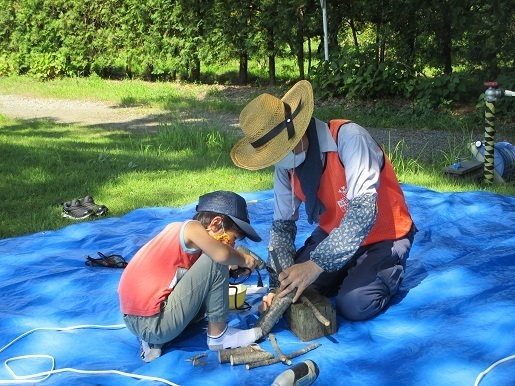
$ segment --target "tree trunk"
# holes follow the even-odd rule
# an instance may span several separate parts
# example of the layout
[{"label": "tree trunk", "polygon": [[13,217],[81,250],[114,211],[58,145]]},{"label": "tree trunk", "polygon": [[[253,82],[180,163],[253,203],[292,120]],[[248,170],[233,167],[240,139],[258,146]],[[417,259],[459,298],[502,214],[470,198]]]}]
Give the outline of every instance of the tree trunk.
[{"label": "tree trunk", "polygon": [[[312,52],[311,45],[311,41],[309,35],[307,39],[308,43],[308,78],[311,71]],[[325,52],[324,54],[324,59],[325,57]]]},{"label": "tree trunk", "polygon": [[379,64],[381,59],[380,56],[380,48],[381,44],[380,33],[380,23],[377,23],[376,26],[375,31],[376,29],[375,41],[376,53],[375,51],[376,59],[376,63]]},{"label": "tree trunk", "polygon": [[350,19],[349,22],[350,28],[351,28],[354,45],[358,53],[359,53],[359,43],[357,35],[357,32],[353,19]]},{"label": "tree trunk", "polygon": [[145,79],[149,81],[151,81],[152,80],[153,64],[148,62],[146,63],[145,74]]},{"label": "tree trunk", "polygon": [[269,83],[271,86],[275,85],[276,81],[275,55],[275,52],[274,35],[272,30],[270,38],[267,43],[267,48],[269,53],[268,58],[268,67],[269,79]]},{"label": "tree trunk", "polygon": [[416,61],[415,58],[415,50],[416,34],[414,33],[410,33],[406,38],[406,44],[408,52],[406,59],[406,62],[410,68],[413,68]]},{"label": "tree trunk", "polygon": [[269,73],[269,85],[271,85],[272,86],[276,84],[276,80],[275,63],[275,55],[271,54],[273,55],[269,55],[268,60],[269,64],[268,62],[269,69],[268,71]]},{"label": "tree trunk", "polygon": [[190,81],[192,82],[196,82],[200,81],[200,60],[197,58],[195,58],[193,62],[193,66],[191,70],[190,77]]},{"label": "tree trunk", "polygon": [[246,85],[248,82],[248,56],[247,52],[245,52],[240,54],[239,69],[239,85]]},{"label": "tree trunk", "polygon": [[296,41],[295,48],[296,46],[296,53],[299,70],[299,75],[300,79],[305,79],[304,59],[303,42],[304,31],[303,27],[304,17],[304,11],[301,7],[298,11],[297,30],[295,39]]},{"label": "tree trunk", "polygon": [[305,79],[304,60],[304,53],[301,45],[297,52],[297,60],[299,68],[299,75],[300,79]]},{"label": "tree trunk", "polygon": [[386,40],[385,35],[382,34],[381,38],[380,51],[380,63],[383,63],[385,60],[386,44]]},{"label": "tree trunk", "polygon": [[443,13],[442,28],[441,32],[442,44],[442,57],[444,69],[445,74],[452,74],[452,31],[450,9],[445,9],[444,7]]}]

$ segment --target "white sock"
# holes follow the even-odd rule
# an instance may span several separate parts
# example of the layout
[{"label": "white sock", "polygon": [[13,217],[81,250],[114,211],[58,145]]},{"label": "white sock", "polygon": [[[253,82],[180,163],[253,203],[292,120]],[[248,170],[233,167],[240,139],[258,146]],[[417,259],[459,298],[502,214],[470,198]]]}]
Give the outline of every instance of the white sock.
[{"label": "white sock", "polygon": [[219,335],[215,337],[208,335],[207,339],[207,343],[210,350],[215,351],[223,349],[242,347],[245,347],[262,337],[261,328],[258,327],[246,330],[242,330],[231,327],[226,327],[226,329]]}]

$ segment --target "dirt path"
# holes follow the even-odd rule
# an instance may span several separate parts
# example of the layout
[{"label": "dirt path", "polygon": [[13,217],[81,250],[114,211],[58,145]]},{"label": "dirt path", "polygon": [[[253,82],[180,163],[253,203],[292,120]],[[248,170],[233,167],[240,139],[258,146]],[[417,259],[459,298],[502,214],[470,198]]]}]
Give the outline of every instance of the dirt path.
[{"label": "dirt path", "polygon": [[[0,95],[0,113],[7,117],[26,120],[41,119],[47,119],[60,123],[71,123],[86,126],[103,127],[113,129],[154,131],[163,123],[169,122],[172,118],[167,111],[154,108],[142,107],[127,107],[101,102],[39,98],[15,95]],[[404,155],[414,157],[429,158],[442,153],[449,153],[453,147],[460,147],[469,142],[467,138],[463,138],[463,133],[427,130],[410,131],[399,129],[385,129],[367,128],[378,142],[387,149],[393,150],[396,145],[401,142]],[[217,123],[217,126],[227,128],[239,134],[238,125],[238,115],[215,114],[210,116],[189,116],[185,114],[180,119],[195,126],[206,122]],[[511,141],[500,132],[496,141]],[[473,141],[483,139],[483,134],[479,132],[474,136]]]},{"label": "dirt path", "polygon": [[0,95],[0,113],[7,117],[26,120],[41,119],[47,119],[59,123],[76,124],[86,126],[108,126],[116,128],[128,128],[154,130],[166,117],[166,111],[153,108],[131,107],[123,107],[103,102],[99,102],[28,97],[10,94],[12,95]]}]

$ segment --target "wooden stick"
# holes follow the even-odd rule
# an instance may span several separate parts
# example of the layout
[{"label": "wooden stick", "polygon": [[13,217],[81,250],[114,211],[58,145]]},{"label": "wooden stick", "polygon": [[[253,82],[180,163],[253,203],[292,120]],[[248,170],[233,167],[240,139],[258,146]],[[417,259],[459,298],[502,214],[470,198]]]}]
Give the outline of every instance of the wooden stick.
[{"label": "wooden stick", "polygon": [[200,354],[199,354],[187,359],[187,361],[192,361],[193,366],[196,366],[201,363],[200,358],[207,357],[207,353],[202,353]]},{"label": "wooden stick", "polygon": [[269,336],[270,341],[276,352],[279,360],[283,362],[288,365],[291,365],[291,361],[283,354],[279,346],[278,345],[276,338],[274,334],[270,333]]},{"label": "wooden stick", "polygon": [[300,299],[308,308],[310,308],[314,315],[318,321],[326,326],[326,327],[330,325],[330,321],[321,314],[321,313],[316,307],[306,296],[302,295],[301,294]]},{"label": "wooden stick", "polygon": [[232,366],[243,364],[247,364],[255,362],[259,362],[265,360],[273,358],[274,356],[273,354],[265,350],[259,351],[254,351],[247,353],[236,355],[230,355],[230,361]]},{"label": "wooden stick", "polygon": [[229,363],[231,355],[240,355],[253,352],[254,351],[258,351],[262,350],[258,344],[255,343],[245,347],[236,348],[232,349],[223,349],[218,351],[218,355],[219,361],[221,364],[225,363]]},{"label": "wooden stick", "polygon": [[[287,355],[286,356],[287,359],[292,359],[299,356],[304,354],[317,348],[322,344],[319,343],[315,343],[304,348]],[[274,359],[265,360],[258,362],[250,363],[246,365],[247,370],[248,369],[252,369],[258,367],[265,366],[281,362],[279,358],[272,358]]]}]

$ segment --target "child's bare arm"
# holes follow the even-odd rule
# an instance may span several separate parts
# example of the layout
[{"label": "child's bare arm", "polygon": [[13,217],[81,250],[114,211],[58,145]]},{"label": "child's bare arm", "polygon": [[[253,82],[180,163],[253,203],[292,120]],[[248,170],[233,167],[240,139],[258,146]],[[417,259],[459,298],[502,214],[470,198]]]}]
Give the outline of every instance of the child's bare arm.
[{"label": "child's bare arm", "polygon": [[198,248],[207,254],[210,258],[219,263],[225,265],[236,265],[242,267],[246,267],[254,270],[256,264],[256,260],[251,255],[240,253],[233,248],[214,239],[198,221],[191,221],[184,227],[184,241],[189,248]]}]

